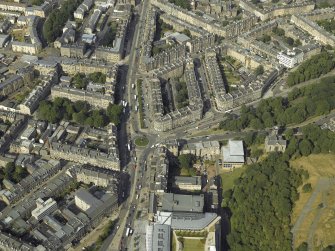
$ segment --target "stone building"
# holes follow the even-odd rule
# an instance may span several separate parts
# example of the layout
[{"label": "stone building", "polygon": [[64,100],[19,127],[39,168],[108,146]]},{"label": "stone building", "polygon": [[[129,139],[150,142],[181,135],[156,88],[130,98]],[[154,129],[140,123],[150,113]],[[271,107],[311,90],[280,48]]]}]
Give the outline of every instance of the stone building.
[{"label": "stone building", "polygon": [[113,96],[108,96],[100,93],[83,90],[74,88],[66,87],[62,87],[58,85],[57,85],[51,88],[51,98],[54,99],[57,97],[67,98],[73,102],[80,101],[84,101],[88,103],[92,106],[105,109],[110,105],[108,104],[114,103],[114,99]]},{"label": "stone building", "polygon": [[218,141],[203,141],[205,142],[193,143],[189,143],[183,146],[181,150],[180,149],[180,154],[193,154],[193,155],[207,159],[213,159],[217,156],[220,155],[220,145]]},{"label": "stone building", "polygon": [[189,105],[185,107],[178,109],[172,111],[164,115],[163,106],[161,84],[158,78],[145,79],[145,84],[150,87],[151,111],[151,115],[153,122],[153,126],[155,130],[160,131],[165,131],[191,123],[201,119],[203,115],[203,104],[199,84],[196,79],[194,71],[194,66],[192,62],[188,62],[185,66],[185,80],[186,82],[189,100]]},{"label": "stone building", "polygon": [[308,18],[308,16],[300,15],[296,14],[298,15],[293,15],[291,18],[291,22],[292,22],[297,26],[307,32],[312,36],[313,36],[315,40],[319,41],[324,44],[328,44],[331,46],[335,46],[335,36],[328,32],[317,24]]},{"label": "stone building", "polygon": [[107,154],[96,150],[85,148],[80,147],[72,145],[57,143],[59,142],[52,142],[50,148],[50,156],[57,159],[63,159],[83,164],[89,164],[94,166],[98,166],[104,168],[119,171],[120,169],[120,164],[117,147],[115,148]]},{"label": "stone building", "polygon": [[265,138],[265,151],[268,152],[275,152],[273,151],[280,152],[284,152],[286,148],[287,143],[280,134],[279,136],[277,130],[273,130],[272,133]]},{"label": "stone building", "polygon": [[200,191],[202,187],[202,185],[201,176],[185,177],[187,176],[174,176],[173,180],[172,187],[175,188],[182,190],[193,191]]},{"label": "stone building", "polygon": [[58,72],[54,72],[47,75],[44,75],[41,80],[42,80],[40,84],[34,88],[21,104],[18,105],[18,109],[21,113],[30,115],[38,108],[40,101],[50,94],[51,89],[52,85],[56,84],[58,81]]},{"label": "stone building", "polygon": [[306,2],[289,4],[282,6],[278,6],[273,8],[267,9],[261,9],[251,2],[245,0],[241,0],[240,2],[239,0],[239,6],[243,9],[253,14],[258,17],[263,21],[268,19],[275,18],[281,16],[288,15],[292,15],[302,13],[306,13],[310,12],[315,9],[315,4],[311,2]]},{"label": "stone building", "polygon": [[183,21],[189,23],[193,25],[201,28],[208,32],[219,36],[226,37],[232,37],[237,36],[242,33],[248,30],[255,25],[257,21],[257,16],[251,15],[244,19],[231,24],[224,27],[217,21],[209,20],[202,16],[197,15],[190,11],[188,11],[165,0],[153,0],[152,4],[163,11],[167,14]]}]

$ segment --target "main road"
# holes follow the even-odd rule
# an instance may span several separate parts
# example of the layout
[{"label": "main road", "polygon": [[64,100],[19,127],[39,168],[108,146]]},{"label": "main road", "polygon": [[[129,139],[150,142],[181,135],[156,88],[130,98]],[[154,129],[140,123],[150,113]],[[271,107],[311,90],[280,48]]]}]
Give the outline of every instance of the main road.
[{"label": "main road", "polygon": [[[125,250],[127,246],[127,239],[125,236],[126,227],[128,227],[134,216],[133,211],[133,207],[135,200],[136,189],[138,186],[138,176],[140,171],[145,171],[140,168],[135,168],[136,166],[140,167],[144,166],[144,163],[150,151],[150,146],[143,151],[139,151],[138,161],[130,162],[127,170],[130,174],[130,192],[127,201],[121,206],[117,231],[107,238],[99,250]],[[130,52],[128,60],[128,67],[125,90],[126,94],[123,99],[128,101],[130,110],[132,106],[132,90],[131,86],[136,83],[136,75],[138,70],[139,60],[138,48],[141,43],[142,37],[140,36],[143,32],[144,25],[142,25],[145,20],[147,9],[148,11],[149,0],[144,0],[138,5],[139,9],[139,14],[136,24]],[[136,132],[138,132],[138,120],[136,114],[133,115],[131,111],[128,121],[124,121],[121,123],[126,123],[126,128],[128,128],[128,133],[132,141],[136,136]],[[136,152],[134,152],[135,156]]]}]

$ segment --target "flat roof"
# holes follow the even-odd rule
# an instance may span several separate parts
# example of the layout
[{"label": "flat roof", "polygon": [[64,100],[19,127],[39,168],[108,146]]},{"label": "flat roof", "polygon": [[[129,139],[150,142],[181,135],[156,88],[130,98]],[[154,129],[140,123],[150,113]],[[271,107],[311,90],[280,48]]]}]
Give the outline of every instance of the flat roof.
[{"label": "flat roof", "polygon": [[227,145],[222,147],[222,151],[223,157],[224,162],[231,162],[244,163],[244,154],[243,141],[231,140],[230,139]]},{"label": "flat roof", "polygon": [[203,212],[204,204],[204,196],[203,194],[199,195],[187,195],[168,193],[164,193],[162,197],[162,211],[175,212]]}]

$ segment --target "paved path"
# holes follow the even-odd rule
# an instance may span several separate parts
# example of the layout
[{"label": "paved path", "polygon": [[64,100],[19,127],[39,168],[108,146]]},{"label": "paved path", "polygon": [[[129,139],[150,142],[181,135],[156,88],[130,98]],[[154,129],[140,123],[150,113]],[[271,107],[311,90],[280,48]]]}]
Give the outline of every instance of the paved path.
[{"label": "paved path", "polygon": [[[323,177],[319,179],[314,191],[307,202],[304,206],[300,214],[291,231],[293,235],[293,239],[292,244],[293,247],[296,241],[296,236],[300,229],[306,217],[310,211],[314,209],[313,205],[319,193],[323,193],[329,188],[332,183],[334,183],[334,178],[329,178]],[[313,220],[313,222],[311,228],[310,227],[308,238],[309,250],[312,250],[313,246],[313,240],[315,229],[316,231],[317,224],[321,215],[321,210],[322,209],[318,210],[317,214]],[[322,198],[322,202],[325,206],[324,197],[324,195]]]}]

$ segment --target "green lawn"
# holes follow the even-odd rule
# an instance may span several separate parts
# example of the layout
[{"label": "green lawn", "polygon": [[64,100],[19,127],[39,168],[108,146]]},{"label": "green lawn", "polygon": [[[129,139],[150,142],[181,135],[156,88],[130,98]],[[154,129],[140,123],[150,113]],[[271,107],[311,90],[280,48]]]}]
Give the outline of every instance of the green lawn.
[{"label": "green lawn", "polygon": [[227,190],[232,188],[234,184],[234,180],[235,180],[240,177],[243,173],[246,167],[240,167],[242,168],[237,168],[235,169],[231,172],[227,172],[223,173],[220,175],[222,180],[222,186],[223,192]]},{"label": "green lawn", "polygon": [[184,238],[184,246],[183,251],[204,251],[205,245],[205,239],[190,239]]},{"label": "green lawn", "polygon": [[149,142],[149,140],[145,137],[140,137],[135,139],[135,143],[136,145],[141,147],[142,146],[146,146]]}]

